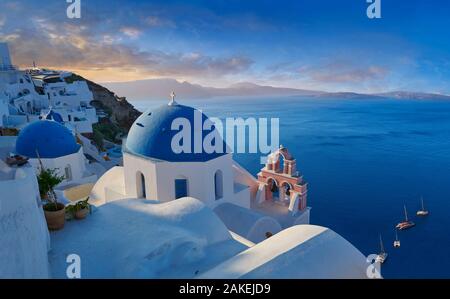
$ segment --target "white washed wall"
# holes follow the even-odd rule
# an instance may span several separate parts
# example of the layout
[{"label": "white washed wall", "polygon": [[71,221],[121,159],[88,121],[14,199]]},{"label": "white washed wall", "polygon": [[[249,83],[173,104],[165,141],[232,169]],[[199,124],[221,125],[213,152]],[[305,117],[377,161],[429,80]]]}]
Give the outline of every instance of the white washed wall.
[{"label": "white washed wall", "polygon": [[[49,278],[48,258],[47,253],[49,249],[49,235],[40,200],[37,182],[33,169],[30,167],[25,166],[19,169],[9,169],[12,173],[9,179],[4,177],[0,182],[0,274],[0,278]],[[0,165],[0,171],[8,171],[4,166]]]}]

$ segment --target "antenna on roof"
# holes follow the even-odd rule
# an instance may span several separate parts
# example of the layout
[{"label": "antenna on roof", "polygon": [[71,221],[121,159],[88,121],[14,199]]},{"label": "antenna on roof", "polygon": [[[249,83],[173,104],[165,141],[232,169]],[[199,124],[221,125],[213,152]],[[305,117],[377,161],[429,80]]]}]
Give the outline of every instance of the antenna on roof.
[{"label": "antenna on roof", "polygon": [[39,153],[38,149],[37,148],[35,149],[37,157],[41,170],[41,172],[44,171],[44,167],[40,156]]},{"label": "antenna on roof", "polygon": [[175,100],[176,95],[174,91],[172,91],[172,93],[170,95],[171,99],[168,105],[171,106],[177,105],[178,104]]}]

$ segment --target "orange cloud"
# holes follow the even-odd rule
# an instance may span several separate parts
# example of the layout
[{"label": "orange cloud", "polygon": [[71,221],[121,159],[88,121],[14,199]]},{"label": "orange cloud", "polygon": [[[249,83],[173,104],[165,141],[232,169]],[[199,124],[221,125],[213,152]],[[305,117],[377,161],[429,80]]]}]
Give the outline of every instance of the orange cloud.
[{"label": "orange cloud", "polygon": [[118,33],[98,34],[92,32],[90,25],[78,26],[64,22],[58,23],[53,20],[35,17],[30,20],[33,26],[25,30],[19,29],[14,33],[7,35],[3,39],[9,42],[14,60],[17,65],[28,68],[34,60],[41,67],[63,69],[76,72],[98,82],[111,81],[122,81],[169,76],[180,79],[190,78],[194,76],[201,76],[218,78],[226,75],[246,71],[254,62],[248,57],[237,55],[225,57],[214,57],[199,53],[165,52],[152,49],[143,50],[123,42],[120,32],[131,38],[138,38],[142,31],[131,27],[122,27]]}]

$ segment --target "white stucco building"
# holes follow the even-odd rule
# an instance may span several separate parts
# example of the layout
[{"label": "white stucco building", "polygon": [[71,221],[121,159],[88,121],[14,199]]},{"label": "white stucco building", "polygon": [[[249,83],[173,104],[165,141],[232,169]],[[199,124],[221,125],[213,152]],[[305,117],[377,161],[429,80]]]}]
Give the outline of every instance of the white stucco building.
[{"label": "white stucco building", "polygon": [[0,127],[2,127],[6,125],[6,121],[9,115],[8,101],[6,97],[7,96],[4,96],[0,95]]},{"label": "white stucco building", "polygon": [[[160,202],[167,202],[183,197],[190,196],[198,199],[211,208],[227,202],[250,209],[250,198],[251,188],[243,183],[235,173],[234,163],[231,153],[174,153],[171,147],[172,138],[175,132],[171,129],[172,121],[177,118],[183,118],[193,122],[195,113],[200,113],[203,121],[208,121],[207,117],[193,108],[181,105],[175,104],[173,105],[164,105],[152,111],[145,112],[142,116],[138,118],[130,130],[128,137],[123,147],[123,166],[106,174],[105,185],[101,182],[94,188],[99,195],[94,197],[100,202],[106,202],[117,199],[117,195],[122,198],[143,198]],[[111,196],[104,189],[116,189],[121,195],[116,194]],[[112,186],[106,182],[120,180],[120,189],[116,183]]]},{"label": "white stucco building", "polygon": [[80,133],[92,133],[92,124],[97,123],[98,119],[95,108],[90,104],[93,99],[93,95],[85,81],[76,81],[69,83],[64,79],[71,74],[63,71],[51,71],[43,69],[34,68],[30,70],[20,70],[12,64],[7,43],[0,43],[0,125],[4,127],[21,127],[28,123],[39,120],[42,114],[47,114],[50,109],[60,114],[64,122],[70,127]]},{"label": "white stucco building", "polygon": [[15,141],[15,137],[6,136],[0,136],[0,258],[0,278],[47,278],[50,276],[48,259],[47,253],[50,247],[50,240],[40,198],[38,185],[34,169],[28,164],[21,166],[8,166],[5,162],[10,152],[14,151]]},{"label": "white stucco building", "polygon": [[[155,109],[144,112],[134,123],[123,146],[123,167],[115,167],[103,175],[94,187],[91,196],[92,202],[99,205],[118,199],[131,198],[142,198],[160,203],[167,202],[186,197],[196,198],[215,211],[225,224],[232,230],[237,231],[252,242],[258,242],[292,225],[309,223],[309,208],[306,203],[307,186],[295,167],[295,160],[284,148],[279,150],[280,154],[263,168],[257,179],[235,162],[222,137],[218,134],[209,118],[198,110],[173,101]],[[196,149],[195,142],[199,140],[201,145],[212,136],[216,136],[214,142],[222,146],[222,151],[212,151],[208,153],[205,149]],[[280,185],[280,190],[275,196],[272,191],[275,185]],[[285,169],[280,168],[280,160],[284,154]],[[211,130],[201,130],[206,123]],[[241,219],[240,225],[236,227],[236,218]]]}]

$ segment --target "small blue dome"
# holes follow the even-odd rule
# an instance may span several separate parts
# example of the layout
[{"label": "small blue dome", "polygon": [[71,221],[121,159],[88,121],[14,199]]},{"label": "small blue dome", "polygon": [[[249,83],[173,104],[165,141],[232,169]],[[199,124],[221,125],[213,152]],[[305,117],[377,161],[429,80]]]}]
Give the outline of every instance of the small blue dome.
[{"label": "small blue dome", "polygon": [[[222,143],[222,152],[206,153],[202,146],[201,151],[196,153],[194,149],[195,136],[202,136],[202,145],[205,137],[212,132],[210,130],[201,130],[205,121],[209,120],[207,116],[194,108],[177,104],[175,105],[164,105],[159,107],[154,110],[150,109],[144,112],[133,124],[129,132],[124,150],[129,153],[146,157],[173,162],[202,162],[210,160],[226,154],[228,148],[222,138],[214,141]],[[176,118],[184,118],[189,121],[191,128],[191,150],[188,152],[175,153],[172,149],[172,138],[181,131],[171,129],[172,123]],[[201,126],[194,126],[194,118],[201,120]],[[214,125],[211,129],[215,130]]]},{"label": "small blue dome", "polygon": [[41,158],[56,158],[72,154],[78,152],[80,148],[80,145],[76,143],[75,137],[72,134],[69,129],[57,122],[48,120],[41,120],[32,123],[23,128],[20,132],[16,142],[16,153],[31,158],[37,158],[37,151]]},{"label": "small blue dome", "polygon": [[58,113],[53,111],[51,108],[50,111],[43,117],[48,120],[53,120],[59,123],[63,124],[64,122],[62,117],[61,114]]}]

